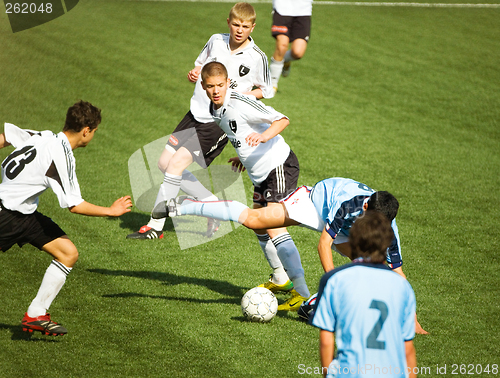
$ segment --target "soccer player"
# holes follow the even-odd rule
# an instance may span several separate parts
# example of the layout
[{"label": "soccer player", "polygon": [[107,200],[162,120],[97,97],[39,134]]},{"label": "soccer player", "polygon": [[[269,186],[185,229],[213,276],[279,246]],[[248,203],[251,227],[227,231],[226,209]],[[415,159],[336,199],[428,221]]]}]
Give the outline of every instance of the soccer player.
[{"label": "soccer player", "polygon": [[[226,134],[237,153],[238,157],[230,159],[234,170],[246,170],[254,186],[254,208],[268,207],[271,212],[274,207],[280,206],[279,202],[295,189],[299,174],[299,164],[298,159],[280,134],[289,124],[289,119],[271,107],[262,104],[254,98],[229,89],[231,81],[224,65],[218,62],[210,62],[204,66],[201,72],[202,85],[211,101],[210,111],[215,121]],[[291,291],[292,295],[287,301],[279,306],[277,310],[296,311],[310,295],[305,279],[299,253],[291,237],[285,228],[254,230],[264,253],[273,271],[269,281],[261,285],[272,291]]]},{"label": "soccer player", "polygon": [[70,212],[89,216],[118,217],[129,211],[132,204],[130,196],[125,196],[118,199],[109,207],[102,207],[83,201],[75,171],[74,149],[86,146],[93,138],[101,121],[101,110],[87,102],[81,101],[68,108],[65,124],[62,132],[55,134],[50,131],[34,131],[21,129],[11,124],[5,123],[4,131],[0,136],[0,148],[12,145],[16,148],[2,163],[2,181],[0,185],[0,250],[5,252],[16,243],[21,247],[28,243],[48,253],[54,258],[46,271],[38,292],[22,319],[23,330],[29,332],[38,331],[48,335],[63,335],[67,333],[66,329],[52,320],[47,311],[65,282],[78,258],[78,250],[63,230],[48,217],[37,211],[39,196],[50,187],[56,195],[62,208],[68,208]]},{"label": "soccer player", "polygon": [[[320,356],[324,377],[344,376],[349,377],[415,377],[416,353],[413,343],[415,332],[415,312],[416,306],[415,295],[409,283],[399,275],[393,273],[384,263],[387,248],[391,245],[394,235],[389,220],[378,211],[368,211],[359,217],[351,229],[349,241],[353,262],[335,269],[325,274],[321,279],[315,311],[310,321],[313,326],[320,328]],[[334,352],[336,342],[338,349]]]},{"label": "soccer player", "polygon": [[[217,126],[209,112],[209,100],[201,85],[200,71],[203,65],[212,61],[222,62],[227,68],[231,81],[231,88],[239,92],[250,94],[258,98],[270,98],[274,96],[270,78],[267,57],[257,46],[250,36],[255,27],[256,13],[252,5],[241,2],[233,6],[227,19],[229,34],[213,34],[195,61],[195,66],[187,75],[189,81],[195,83],[195,87],[189,111],[173,132],[158,162],[158,167],[164,174],[164,182],[161,184],[154,207],[159,203],[176,197],[180,189],[198,199],[208,201],[218,199],[199,182],[186,168],[194,161],[203,168],[207,168],[221,152],[227,143],[227,135]],[[126,238],[137,239],[149,239],[162,238],[165,219],[151,219],[146,226],[141,227],[139,231],[129,234]],[[206,237],[211,237],[220,225],[217,221],[209,218]]]},{"label": "soccer player", "polygon": [[290,74],[291,62],[302,58],[306,51],[310,35],[312,8],[312,0],[273,0],[273,22],[271,30],[273,36],[276,40],[276,46],[270,64],[271,77],[274,91],[278,91],[278,83],[280,76],[286,77]]},{"label": "soccer player", "polygon": [[[251,229],[266,229],[301,225],[321,232],[318,247],[318,251],[321,263],[325,272],[331,271],[334,267],[331,250],[335,249],[338,253],[351,258],[351,250],[348,240],[350,228],[357,218],[367,210],[376,210],[383,213],[391,222],[395,237],[387,251],[387,262],[390,268],[405,278],[402,268],[402,261],[399,235],[395,219],[399,206],[397,199],[391,194],[385,191],[375,191],[366,185],[351,179],[338,177],[323,180],[312,186],[301,186],[283,200],[278,205],[271,208],[250,209],[244,204],[234,201],[205,202],[186,200],[179,206],[168,207],[163,210],[172,216],[179,215],[196,215],[238,222]],[[416,325],[416,332],[426,334],[417,320]]]}]

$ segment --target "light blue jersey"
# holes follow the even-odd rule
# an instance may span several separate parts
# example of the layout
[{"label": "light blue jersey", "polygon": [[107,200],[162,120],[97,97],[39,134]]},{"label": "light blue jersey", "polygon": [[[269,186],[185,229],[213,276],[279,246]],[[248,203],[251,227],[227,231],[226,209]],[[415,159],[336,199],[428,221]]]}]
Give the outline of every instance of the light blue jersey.
[{"label": "light blue jersey", "polygon": [[335,369],[331,364],[328,377],[358,377],[362,378],[379,377],[407,377],[406,355],[404,342],[413,339],[415,334],[415,318],[416,304],[414,292],[408,281],[382,264],[373,264],[360,261],[356,261],[328,272],[321,280],[315,312],[310,322],[315,327],[335,333],[336,353],[334,362],[338,364]]},{"label": "light blue jersey", "polygon": [[[311,200],[320,216],[325,222],[327,231],[334,240],[340,234],[348,237],[350,228],[358,216],[363,213],[363,206],[375,191],[366,185],[350,179],[344,178],[330,178],[321,181],[314,185],[310,195]],[[387,262],[392,269],[402,266],[400,242],[397,225],[394,218],[391,224],[395,237],[387,253]]]}]

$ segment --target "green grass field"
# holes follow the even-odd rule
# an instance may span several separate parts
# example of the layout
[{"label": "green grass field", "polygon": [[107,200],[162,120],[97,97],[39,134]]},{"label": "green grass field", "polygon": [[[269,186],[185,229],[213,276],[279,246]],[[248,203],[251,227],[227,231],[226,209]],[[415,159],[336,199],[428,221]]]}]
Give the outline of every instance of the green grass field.
[{"label": "green grass field", "polygon": [[[304,59],[293,64],[290,77],[281,79],[278,96],[265,102],[290,117],[291,125],[282,133],[302,163],[299,184],[311,185],[324,178],[335,176],[354,178],[375,188],[392,192],[401,201],[398,223],[402,243],[405,272],[416,293],[418,318],[430,335],[415,337],[420,377],[499,376],[492,364],[500,365],[500,194],[500,8],[377,7],[316,4],[314,8],[311,41]],[[181,251],[171,222],[167,222],[163,241],[130,241],[124,237],[147,222],[150,214],[136,209],[118,219],[86,218],[60,208],[52,191],[42,195],[39,210],[53,218],[68,234],[81,252],[79,261],[50,309],[54,319],[69,329],[67,337],[24,336],[19,324],[51,259],[30,245],[0,253],[0,377],[280,377],[317,376],[300,372],[299,367],[319,367],[317,330],[298,321],[295,314],[279,314],[270,324],[254,324],[243,320],[239,303],[244,292],[266,280],[270,270],[251,231],[241,227],[224,237]],[[82,0],[73,10],[49,23],[14,34],[2,6],[0,18],[0,121],[31,129],[60,131],[67,108],[81,98],[103,108],[103,122],[92,144],[76,151],[77,173],[85,200],[107,206],[122,195],[131,194],[127,160],[137,149],[170,133],[188,110],[193,87],[185,77],[210,34],[227,31],[226,19],[231,3],[218,3]],[[319,233],[296,227],[289,230],[300,251],[309,286],[315,292],[323,272],[316,251]],[[270,36],[271,4],[255,3],[258,16],[254,39],[270,57],[275,43]],[[235,151],[229,146],[213,165],[224,165]],[[251,182],[243,177],[250,204]],[[12,147],[0,151],[1,160],[12,151]],[[347,261],[334,254],[336,266]]]}]

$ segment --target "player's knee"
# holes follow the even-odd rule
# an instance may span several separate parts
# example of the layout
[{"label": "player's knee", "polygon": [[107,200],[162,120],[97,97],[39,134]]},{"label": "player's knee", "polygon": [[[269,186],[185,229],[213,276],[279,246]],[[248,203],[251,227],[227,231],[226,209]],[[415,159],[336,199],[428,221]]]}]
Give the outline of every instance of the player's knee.
[{"label": "player's knee", "polygon": [[279,40],[276,44],[276,47],[274,55],[275,59],[276,57],[280,58],[279,57],[283,58],[286,53],[288,49],[288,41],[284,42],[279,42]]},{"label": "player's knee", "polygon": [[73,267],[76,263],[79,257],[79,254],[77,248],[73,244],[73,246],[64,250],[61,257],[59,259],[65,266],[69,267]]},{"label": "player's knee", "polygon": [[168,163],[168,165],[166,168],[166,172],[173,174],[182,174],[182,173],[192,162],[192,157],[189,152],[185,153],[177,153],[172,157]]},{"label": "player's knee", "polygon": [[158,169],[163,173],[165,173],[168,165],[168,162],[165,162],[160,159],[157,164]]},{"label": "player's knee", "polygon": [[295,60],[299,60],[304,56],[305,52],[305,50],[292,50],[292,56]]}]

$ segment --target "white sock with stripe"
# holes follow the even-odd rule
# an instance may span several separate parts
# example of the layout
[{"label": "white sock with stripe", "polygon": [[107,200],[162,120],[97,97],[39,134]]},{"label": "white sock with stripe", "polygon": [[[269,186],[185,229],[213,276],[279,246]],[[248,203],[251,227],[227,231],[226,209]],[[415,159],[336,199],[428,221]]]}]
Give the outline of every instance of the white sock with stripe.
[{"label": "white sock with stripe", "polygon": [[[164,180],[160,187],[153,209],[160,203],[164,202],[176,197],[178,195],[181,185],[182,176],[165,173],[164,176]],[[151,217],[147,225],[157,231],[162,231],[166,220],[166,218],[154,219]]]},{"label": "white sock with stripe", "polygon": [[47,269],[43,278],[39,291],[29,307],[27,312],[29,317],[38,317],[46,314],[52,302],[55,298],[64,284],[66,280],[67,275],[71,272],[72,268],[67,267],[59,261],[53,260]]},{"label": "white sock with stripe", "polygon": [[273,270],[273,275],[272,280],[275,284],[282,285],[286,283],[289,279],[279,258],[277,252],[277,250],[268,234],[256,234],[261,248],[270,266]]}]

